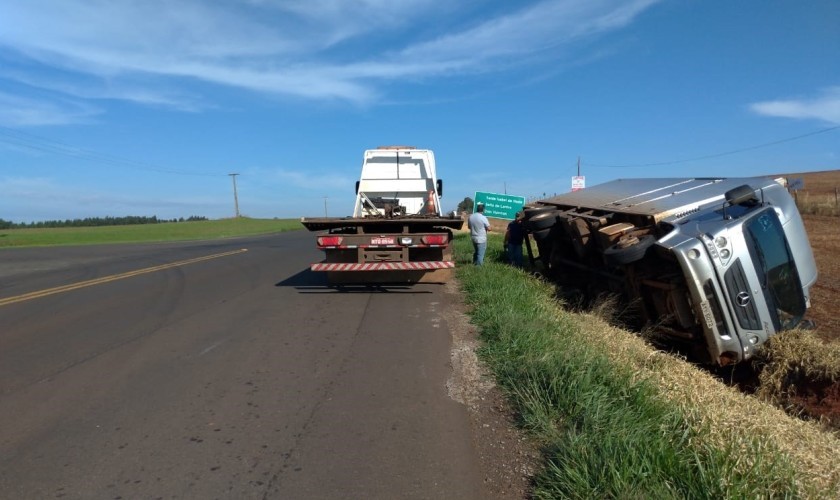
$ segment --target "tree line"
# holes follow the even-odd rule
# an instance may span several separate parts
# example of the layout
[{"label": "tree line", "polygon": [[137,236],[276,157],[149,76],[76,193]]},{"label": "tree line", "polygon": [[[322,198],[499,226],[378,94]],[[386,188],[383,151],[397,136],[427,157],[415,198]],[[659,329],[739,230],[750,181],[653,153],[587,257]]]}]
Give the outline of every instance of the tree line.
[{"label": "tree line", "polygon": [[172,222],[183,222],[204,221],[209,220],[205,216],[191,216],[187,218],[160,219],[155,216],[134,216],[114,217],[108,216],[106,217],[90,217],[82,219],[73,219],[42,221],[26,223],[16,223],[0,219],[0,230],[7,229],[36,228],[88,227],[127,225],[152,224]]}]

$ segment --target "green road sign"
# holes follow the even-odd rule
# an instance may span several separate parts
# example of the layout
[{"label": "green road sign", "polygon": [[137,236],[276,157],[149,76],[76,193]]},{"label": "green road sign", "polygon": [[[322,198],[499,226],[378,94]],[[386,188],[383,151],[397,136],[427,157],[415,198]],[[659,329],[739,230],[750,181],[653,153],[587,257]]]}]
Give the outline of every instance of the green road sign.
[{"label": "green road sign", "polygon": [[523,208],[525,201],[524,197],[493,193],[481,192],[476,192],[474,200],[476,206],[480,203],[485,204],[485,209],[484,214],[488,217],[510,220],[515,219],[515,214]]}]

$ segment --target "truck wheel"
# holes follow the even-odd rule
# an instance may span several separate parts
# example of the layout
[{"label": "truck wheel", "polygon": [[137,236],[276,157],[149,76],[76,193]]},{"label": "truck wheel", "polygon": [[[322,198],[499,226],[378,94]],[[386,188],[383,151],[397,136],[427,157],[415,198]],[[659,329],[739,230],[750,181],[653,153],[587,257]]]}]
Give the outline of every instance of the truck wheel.
[{"label": "truck wheel", "polygon": [[554,210],[544,211],[533,216],[529,219],[525,221],[525,226],[527,230],[533,233],[552,227],[556,222],[556,216],[563,212],[554,208]]},{"label": "truck wheel", "polygon": [[605,249],[604,254],[605,260],[608,265],[626,265],[642,259],[648,250],[655,242],[655,238],[651,235],[645,235],[638,238],[638,242],[629,246],[622,246],[615,244]]},{"label": "truck wheel", "polygon": [[544,229],[531,233],[535,241],[540,242],[544,241],[544,240],[548,239],[551,233],[551,228],[547,228],[549,229]]},{"label": "truck wheel", "polygon": [[536,207],[525,208],[523,211],[524,216],[524,220],[528,220],[536,215],[549,211],[552,211],[558,209],[554,206],[540,206]]}]

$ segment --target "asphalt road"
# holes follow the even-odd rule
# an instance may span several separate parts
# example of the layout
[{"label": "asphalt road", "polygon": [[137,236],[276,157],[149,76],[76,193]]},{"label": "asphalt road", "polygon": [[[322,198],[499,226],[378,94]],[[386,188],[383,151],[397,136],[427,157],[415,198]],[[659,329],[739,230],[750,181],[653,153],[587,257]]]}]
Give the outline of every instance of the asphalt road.
[{"label": "asphalt road", "polygon": [[268,236],[195,243],[0,250],[0,498],[485,498],[467,408],[447,397],[451,336],[443,313],[448,306],[440,284],[340,291],[327,287],[322,277],[308,271],[308,263],[320,260],[311,232],[294,232]]}]

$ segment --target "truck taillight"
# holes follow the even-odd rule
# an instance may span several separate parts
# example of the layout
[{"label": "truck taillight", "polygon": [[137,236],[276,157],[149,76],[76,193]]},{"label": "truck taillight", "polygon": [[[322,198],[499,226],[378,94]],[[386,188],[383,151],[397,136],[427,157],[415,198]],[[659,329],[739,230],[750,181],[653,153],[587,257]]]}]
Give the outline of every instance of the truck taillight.
[{"label": "truck taillight", "polygon": [[448,241],[448,235],[443,234],[441,235],[428,235],[421,237],[424,244],[431,245],[445,245]]},{"label": "truck taillight", "polygon": [[317,242],[318,246],[324,247],[339,246],[342,242],[343,238],[338,236],[322,236],[317,238]]}]

